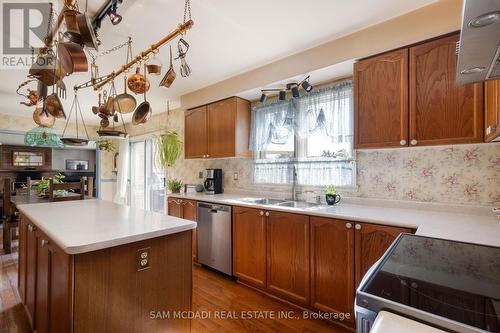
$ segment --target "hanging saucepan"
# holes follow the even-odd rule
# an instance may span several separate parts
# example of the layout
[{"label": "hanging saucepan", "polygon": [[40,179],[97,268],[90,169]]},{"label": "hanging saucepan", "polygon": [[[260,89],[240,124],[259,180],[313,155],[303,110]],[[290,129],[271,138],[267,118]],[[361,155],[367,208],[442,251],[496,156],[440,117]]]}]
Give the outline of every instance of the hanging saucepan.
[{"label": "hanging saucepan", "polygon": [[36,108],[34,112],[33,113],[33,119],[36,124],[42,127],[51,127],[54,125],[55,121],[55,117],[48,113],[44,112],[43,108]]},{"label": "hanging saucepan", "polygon": [[76,19],[81,37],[80,45],[82,44],[89,48],[91,48],[97,51],[98,49],[98,43],[92,23],[91,19],[90,19],[86,13],[76,15]]},{"label": "hanging saucepan", "polygon": [[135,98],[131,95],[127,93],[127,79],[125,76],[124,81],[125,79],[124,86],[124,93],[118,95],[114,100],[114,110],[123,114],[129,113],[134,111],[136,107],[137,103]]},{"label": "hanging saucepan", "polygon": [[61,63],[62,68],[66,73],[71,74],[75,72],[88,72],[88,65],[87,58],[82,46],[78,44],[71,42],[59,42],[57,49],[59,60]]},{"label": "hanging saucepan", "polygon": [[66,116],[60,99],[57,93],[52,93],[52,94],[48,96],[45,100],[45,105],[47,112],[56,118],[62,118],[66,119]]},{"label": "hanging saucepan", "polygon": [[[152,113],[152,110],[149,102],[147,102],[146,95],[146,91],[144,91],[144,102],[143,102],[138,106],[133,115],[132,120],[133,125],[137,125],[145,123],[150,117]],[[146,64],[144,67],[144,77],[146,80]]]},{"label": "hanging saucepan", "polygon": [[81,36],[79,28],[77,21],[77,15],[80,14],[76,11],[71,9],[66,9],[64,12],[64,18],[66,26],[66,30],[63,35],[66,39],[72,42],[80,44],[81,42]]},{"label": "hanging saucepan", "polygon": [[33,63],[29,71],[29,75],[36,78],[47,86],[51,86],[55,84],[60,78],[64,78],[67,74],[59,63],[52,50],[48,50],[47,52],[39,55],[35,63]]},{"label": "hanging saucepan", "polygon": [[140,74],[140,67],[137,67],[136,72],[136,73],[129,77],[127,81],[128,88],[133,92],[136,94],[142,94],[149,90],[150,86],[149,80],[145,77],[145,75]]},{"label": "hanging saucepan", "polygon": [[174,69],[173,67],[172,56],[172,52],[171,45],[169,50],[170,54],[170,66],[167,72],[160,82],[159,86],[162,87],[169,88],[175,79],[176,78],[176,74]]}]

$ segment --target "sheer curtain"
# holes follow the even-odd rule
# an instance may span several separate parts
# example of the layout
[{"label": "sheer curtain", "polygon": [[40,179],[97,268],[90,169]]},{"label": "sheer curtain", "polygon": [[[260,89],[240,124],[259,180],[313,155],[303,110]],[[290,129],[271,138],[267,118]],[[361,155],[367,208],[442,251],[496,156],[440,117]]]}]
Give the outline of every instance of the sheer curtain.
[{"label": "sheer curtain", "polygon": [[292,180],[292,169],[295,164],[298,183],[304,185],[318,185],[335,184],[336,186],[355,187],[355,163],[353,149],[353,118],[352,83],[348,81],[330,87],[316,90],[297,99],[255,107],[252,114],[252,127],[250,149],[258,152],[265,151],[268,145],[275,142],[273,138],[282,137],[278,129],[289,135],[295,135],[296,142],[295,155],[294,159],[256,159],[254,165],[254,183],[289,184]]}]

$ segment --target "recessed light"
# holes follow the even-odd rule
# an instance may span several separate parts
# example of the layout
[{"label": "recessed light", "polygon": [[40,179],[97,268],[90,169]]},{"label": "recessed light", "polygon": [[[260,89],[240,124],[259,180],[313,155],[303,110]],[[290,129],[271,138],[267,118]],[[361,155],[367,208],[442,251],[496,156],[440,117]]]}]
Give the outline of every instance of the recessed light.
[{"label": "recessed light", "polygon": [[490,12],[479,16],[473,19],[469,22],[469,26],[474,28],[478,28],[486,26],[500,21],[500,11],[496,11],[494,12]]},{"label": "recessed light", "polygon": [[479,73],[483,71],[484,71],[485,67],[473,67],[461,71],[460,73],[463,74],[474,74]]}]

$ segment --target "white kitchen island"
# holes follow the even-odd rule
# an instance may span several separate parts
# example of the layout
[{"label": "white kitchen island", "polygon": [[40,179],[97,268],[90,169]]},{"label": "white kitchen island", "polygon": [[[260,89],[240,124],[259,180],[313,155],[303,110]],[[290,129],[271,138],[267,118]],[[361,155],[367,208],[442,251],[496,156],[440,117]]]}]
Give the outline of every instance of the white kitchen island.
[{"label": "white kitchen island", "polygon": [[190,332],[190,321],[178,318],[174,315],[191,309],[191,289],[192,281],[191,230],[196,227],[196,223],[178,218],[99,200],[84,200],[80,201],[19,205],[20,218],[19,265],[19,293],[26,309],[33,329],[40,332]]}]

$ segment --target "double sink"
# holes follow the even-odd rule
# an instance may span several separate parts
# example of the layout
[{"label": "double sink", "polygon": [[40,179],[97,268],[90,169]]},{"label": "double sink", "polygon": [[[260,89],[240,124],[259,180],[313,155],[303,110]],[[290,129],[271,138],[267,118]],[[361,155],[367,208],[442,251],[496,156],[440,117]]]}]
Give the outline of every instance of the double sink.
[{"label": "double sink", "polygon": [[303,209],[320,207],[324,205],[302,201],[296,201],[286,200],[267,198],[244,198],[244,199],[237,200],[245,203],[265,205],[282,207],[286,207]]}]

